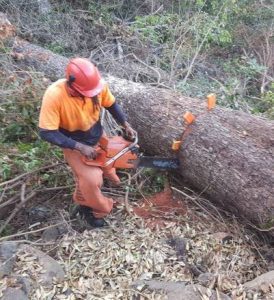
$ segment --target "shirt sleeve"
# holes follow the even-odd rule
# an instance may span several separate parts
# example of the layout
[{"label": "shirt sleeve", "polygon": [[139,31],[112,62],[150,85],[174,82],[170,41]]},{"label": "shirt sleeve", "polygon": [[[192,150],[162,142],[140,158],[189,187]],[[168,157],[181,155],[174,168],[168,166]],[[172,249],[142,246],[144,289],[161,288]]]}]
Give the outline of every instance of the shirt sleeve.
[{"label": "shirt sleeve", "polygon": [[53,144],[58,146],[62,148],[65,148],[74,149],[76,144],[76,141],[66,136],[57,130],[51,130],[39,129],[39,134],[42,139]]},{"label": "shirt sleeve", "polygon": [[60,121],[60,106],[58,94],[50,90],[49,90],[45,92],[42,102],[42,104],[39,117],[39,128],[44,129],[51,130],[55,130],[59,129]]},{"label": "shirt sleeve", "polygon": [[115,102],[115,98],[112,94],[108,86],[109,85],[106,85],[103,90],[101,95],[102,99],[101,106],[105,107],[106,108],[112,106]]},{"label": "shirt sleeve", "polygon": [[120,106],[116,101],[112,106],[106,108],[111,114],[118,123],[122,125],[126,122],[126,116],[123,112]]}]

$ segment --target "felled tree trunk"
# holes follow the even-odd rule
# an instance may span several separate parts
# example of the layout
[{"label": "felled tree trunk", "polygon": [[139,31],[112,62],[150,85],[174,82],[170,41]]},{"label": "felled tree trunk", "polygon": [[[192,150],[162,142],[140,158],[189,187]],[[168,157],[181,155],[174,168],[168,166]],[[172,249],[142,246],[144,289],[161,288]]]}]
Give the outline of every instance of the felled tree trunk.
[{"label": "felled tree trunk", "polygon": [[[174,92],[131,82],[110,76],[105,76],[112,91],[127,113],[130,122],[139,134],[140,144],[142,149],[154,155],[169,156],[175,155],[171,150],[172,140],[178,138],[182,132],[182,116],[185,111],[189,110],[198,117],[196,122],[192,125],[189,133],[186,137],[178,154],[181,164],[180,173],[183,179],[187,181],[198,190],[203,191],[213,200],[242,218],[246,218],[258,226],[273,225],[274,215],[274,123],[270,121],[241,112],[218,107],[211,112],[206,113],[206,106],[203,101],[186,97]],[[13,48],[15,53],[20,53],[17,63],[25,68],[30,67],[38,71],[44,72],[45,76],[53,80],[63,77],[68,59],[37,46],[22,41],[14,44]]]},{"label": "felled tree trunk", "polygon": [[52,10],[52,8],[50,2],[47,0],[38,0],[37,3],[38,3],[39,11],[39,12],[41,15],[50,13]]}]

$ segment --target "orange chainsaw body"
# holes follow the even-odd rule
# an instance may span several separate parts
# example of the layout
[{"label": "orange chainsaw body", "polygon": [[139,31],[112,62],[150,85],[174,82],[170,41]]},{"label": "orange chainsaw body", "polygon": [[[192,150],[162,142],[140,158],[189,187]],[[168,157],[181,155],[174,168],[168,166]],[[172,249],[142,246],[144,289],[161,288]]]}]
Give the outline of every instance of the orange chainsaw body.
[{"label": "orange chainsaw body", "polygon": [[114,167],[115,168],[130,169],[134,168],[134,161],[138,158],[136,153],[132,152],[129,148],[123,155],[112,161],[113,158],[117,155],[123,150],[129,147],[133,143],[125,139],[121,136],[115,136],[111,137],[103,136],[100,140],[98,146],[96,147],[97,155],[96,159],[89,159],[85,157],[84,161],[87,165],[96,166],[109,169]]}]

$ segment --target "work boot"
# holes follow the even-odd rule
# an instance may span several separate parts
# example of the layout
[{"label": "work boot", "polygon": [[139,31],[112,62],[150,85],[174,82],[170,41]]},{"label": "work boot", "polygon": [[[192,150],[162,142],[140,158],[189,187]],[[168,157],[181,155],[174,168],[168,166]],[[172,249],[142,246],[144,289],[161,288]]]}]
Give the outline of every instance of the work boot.
[{"label": "work boot", "polygon": [[89,207],[80,205],[78,210],[79,214],[83,217],[90,226],[98,228],[101,227],[105,226],[106,224],[105,220],[102,218],[95,218],[92,213],[92,209]]},{"label": "work boot", "polygon": [[117,179],[117,181],[109,179],[110,178],[104,178],[104,183],[106,187],[112,188],[116,188],[121,186],[122,185],[120,180],[118,181]]}]

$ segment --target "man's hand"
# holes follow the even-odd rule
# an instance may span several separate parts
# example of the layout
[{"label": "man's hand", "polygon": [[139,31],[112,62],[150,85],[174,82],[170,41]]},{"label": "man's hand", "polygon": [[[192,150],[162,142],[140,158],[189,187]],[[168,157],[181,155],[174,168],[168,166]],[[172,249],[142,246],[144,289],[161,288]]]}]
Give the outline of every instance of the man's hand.
[{"label": "man's hand", "polygon": [[97,155],[97,153],[95,149],[91,146],[88,146],[81,143],[77,142],[75,146],[75,149],[79,151],[85,156],[89,159],[95,159]]},{"label": "man's hand", "polygon": [[125,124],[123,126],[125,130],[126,139],[127,138],[131,140],[135,140],[134,139],[136,135],[136,132],[134,130],[128,122],[125,122]]}]

